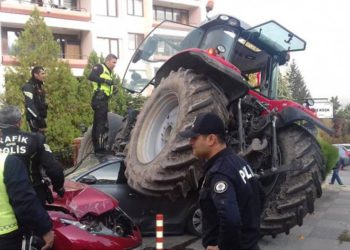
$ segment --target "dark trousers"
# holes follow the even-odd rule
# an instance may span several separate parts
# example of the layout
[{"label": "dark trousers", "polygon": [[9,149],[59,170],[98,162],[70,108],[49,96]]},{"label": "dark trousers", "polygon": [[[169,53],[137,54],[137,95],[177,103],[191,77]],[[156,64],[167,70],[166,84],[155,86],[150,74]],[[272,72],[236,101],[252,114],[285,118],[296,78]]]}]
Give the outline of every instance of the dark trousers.
[{"label": "dark trousers", "polygon": [[33,118],[34,119],[27,119],[27,121],[31,131],[32,132],[34,133],[39,132],[39,129],[43,129],[47,127],[46,122],[45,120],[41,120],[43,121],[39,123],[38,121]]},{"label": "dark trousers", "polygon": [[334,184],[335,180],[337,181],[339,185],[343,185],[343,184],[339,176],[339,172],[340,168],[339,167],[335,169],[333,169],[333,172],[331,180],[331,184]]},{"label": "dark trousers", "polygon": [[22,241],[23,237],[21,233],[17,230],[15,231],[4,235],[0,235],[0,250],[20,250],[22,245]]},{"label": "dark trousers", "polygon": [[92,132],[92,140],[95,152],[97,152],[105,150],[105,144],[107,143],[108,139],[108,98],[103,91],[96,91],[93,96],[91,105],[93,110],[94,110],[93,125]]}]

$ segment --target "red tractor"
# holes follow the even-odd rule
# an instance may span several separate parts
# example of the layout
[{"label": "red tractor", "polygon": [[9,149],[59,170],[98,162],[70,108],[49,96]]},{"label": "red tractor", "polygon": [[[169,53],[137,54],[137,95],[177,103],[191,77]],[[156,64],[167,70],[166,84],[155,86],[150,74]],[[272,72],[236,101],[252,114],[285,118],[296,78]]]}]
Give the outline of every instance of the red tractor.
[{"label": "red tractor", "polygon": [[[192,125],[197,115],[203,112],[215,112],[225,121],[227,128],[227,143],[249,162],[264,188],[267,195],[267,200],[261,219],[261,232],[266,235],[275,235],[282,232],[288,232],[294,225],[302,225],[304,215],[314,212],[314,200],[322,195],[321,184],[325,177],[325,165],[320,146],[313,133],[317,127],[331,133],[316,116],[313,111],[295,102],[277,99],[277,87],[280,65],[284,65],[289,59],[289,52],[305,50],[306,42],[273,20],[254,27],[250,27],[236,18],[226,15],[218,15],[196,28],[170,22],[163,22],[152,31],[134,53],[123,80],[123,86],[134,93],[154,90],[138,114],[131,111],[122,121],[120,117],[110,114],[110,143],[115,150],[126,155],[126,175],[130,186],[141,193],[152,196],[167,196],[174,200],[180,196],[186,196],[189,191],[198,188],[202,175],[200,163],[192,154],[189,141],[178,136],[179,132]],[[78,160],[84,158],[91,149],[90,137],[86,135],[82,142]],[[178,25],[176,36],[167,29]]]}]

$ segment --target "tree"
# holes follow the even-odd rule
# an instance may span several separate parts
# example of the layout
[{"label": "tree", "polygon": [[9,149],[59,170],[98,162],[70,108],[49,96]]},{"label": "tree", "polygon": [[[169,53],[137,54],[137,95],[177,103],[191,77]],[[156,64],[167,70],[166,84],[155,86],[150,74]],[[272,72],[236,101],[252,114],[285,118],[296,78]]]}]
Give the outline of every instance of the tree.
[{"label": "tree", "polygon": [[284,76],[280,73],[279,72],[278,81],[278,86],[277,93],[278,99],[282,99],[289,100],[293,99],[292,94],[291,88],[285,76]]},{"label": "tree", "polygon": [[26,23],[24,28],[15,44],[14,54],[18,62],[18,66],[7,68],[5,74],[5,93],[3,102],[9,104],[17,105],[23,108],[23,96],[21,88],[30,77],[30,71],[33,66],[41,65],[45,68],[47,75],[44,86],[47,96],[47,101],[49,105],[47,123],[48,126],[46,135],[48,143],[54,151],[70,145],[73,138],[80,134],[79,125],[81,121],[86,120],[89,116],[88,112],[84,112],[85,108],[81,108],[80,103],[82,101],[79,92],[79,87],[77,79],[72,74],[68,64],[58,60],[60,50],[59,46],[56,42],[51,31],[46,25],[43,18],[39,14],[38,10],[35,9]]},{"label": "tree", "polygon": [[335,116],[341,106],[339,100],[338,101],[338,96],[333,97],[332,95],[330,102],[333,104],[333,115]]},{"label": "tree", "polygon": [[295,101],[299,103],[303,103],[305,99],[309,98],[312,96],[311,95],[305,84],[303,77],[295,62],[295,60],[293,60],[288,70],[287,70],[285,79],[290,87],[292,95],[292,97]]}]

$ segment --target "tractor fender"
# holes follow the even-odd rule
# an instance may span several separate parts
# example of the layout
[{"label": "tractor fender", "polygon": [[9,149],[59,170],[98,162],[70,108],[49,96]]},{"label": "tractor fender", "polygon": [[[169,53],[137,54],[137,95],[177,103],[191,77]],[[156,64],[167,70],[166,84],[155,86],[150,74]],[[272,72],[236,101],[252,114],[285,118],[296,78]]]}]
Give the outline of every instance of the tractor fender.
[{"label": "tractor fender", "polygon": [[201,74],[209,78],[218,85],[218,87],[222,89],[224,93],[230,101],[242,97],[248,93],[249,88],[245,80],[241,75],[238,69],[233,65],[218,56],[210,55],[205,51],[200,49],[190,49],[181,52],[171,57],[157,72],[155,79],[156,86],[160,82],[162,78],[168,76],[171,71],[176,71],[180,68],[191,69],[197,74]]},{"label": "tractor fender", "polygon": [[310,115],[295,107],[285,107],[279,114],[279,118],[277,121],[277,125],[276,123],[277,128],[285,127],[297,121],[306,121],[311,123],[317,127],[329,134],[333,134],[334,132],[333,130],[325,126],[321,121],[314,117]]}]

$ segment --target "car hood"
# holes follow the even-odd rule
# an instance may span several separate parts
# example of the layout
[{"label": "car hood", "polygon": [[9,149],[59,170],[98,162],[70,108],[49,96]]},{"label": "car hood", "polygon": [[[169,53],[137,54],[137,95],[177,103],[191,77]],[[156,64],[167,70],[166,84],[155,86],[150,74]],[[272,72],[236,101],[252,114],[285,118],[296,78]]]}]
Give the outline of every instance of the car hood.
[{"label": "car hood", "polygon": [[54,198],[54,203],[50,204],[50,206],[60,207],[68,211],[72,214],[79,220],[87,214],[99,215],[111,210],[119,207],[119,202],[115,199],[108,195],[89,186],[85,184],[80,183],[66,180],[64,186],[66,191],[63,198],[58,197],[55,193]]}]

